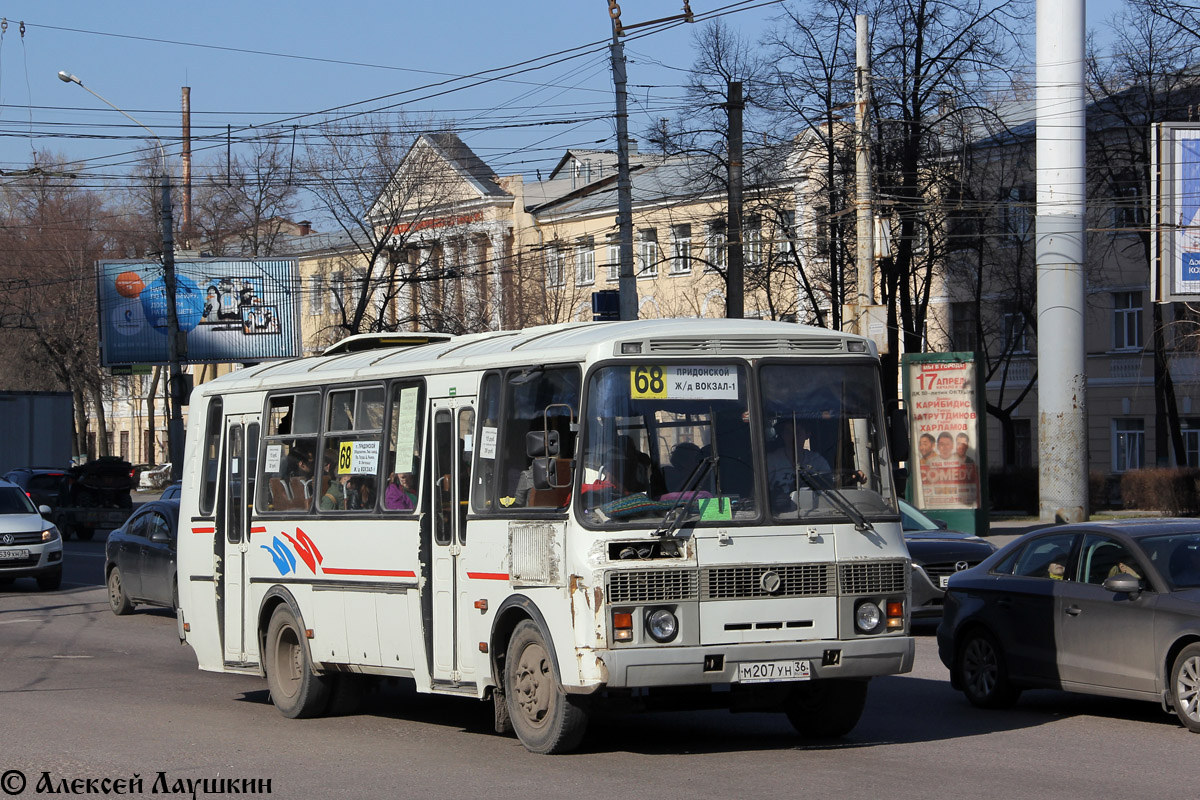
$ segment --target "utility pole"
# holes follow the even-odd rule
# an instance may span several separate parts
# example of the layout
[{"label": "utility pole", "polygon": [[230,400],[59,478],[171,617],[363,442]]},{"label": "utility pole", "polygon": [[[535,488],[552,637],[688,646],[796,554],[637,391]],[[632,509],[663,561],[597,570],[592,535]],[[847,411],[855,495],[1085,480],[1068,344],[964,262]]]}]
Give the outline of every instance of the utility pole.
[{"label": "utility pole", "polygon": [[162,141],[153,131],[116,105],[82,83],[78,77],[65,71],[59,71],[58,76],[61,81],[76,84],[149,133],[156,142],[160,153],[162,197],[161,206],[165,303],[167,312],[167,323],[170,412],[168,423],[168,443],[172,481],[181,479],[184,444],[184,432],[181,408],[189,390],[179,365],[185,349],[182,345],[184,338],[179,328],[177,302],[169,164]]},{"label": "utility pole", "polygon": [[856,15],[856,68],[855,91],[856,155],[856,235],[857,291],[853,308],[854,324],[859,335],[868,335],[868,308],[874,305],[874,221],[871,171],[869,106],[871,93],[870,82],[870,56],[867,15]]},{"label": "utility pole", "polygon": [[1084,239],[1086,199],[1086,139],[1084,82],[1085,0],[1036,0],[1036,107],[1037,129],[1036,156],[1037,192],[1036,242],[1038,323],[1039,501],[1041,522],[1079,522],[1088,520],[1088,439],[1086,399]]},{"label": "utility pole", "polygon": [[181,157],[183,204],[181,224],[181,231],[185,248],[191,249],[192,245],[192,194],[191,171],[192,166],[190,134],[190,87],[184,86],[182,90],[182,134]]},{"label": "utility pole", "polygon": [[608,0],[613,39],[611,47],[611,55],[616,101],[616,113],[618,168],[617,188],[618,198],[619,278],[619,307],[621,320],[633,320],[638,318],[637,287],[633,264],[632,184],[630,176],[626,76],[624,52],[620,37],[632,29],[682,19],[691,23],[693,19],[688,0],[683,1],[684,14],[624,26],[620,19],[621,10],[617,0]]},{"label": "utility pole", "polygon": [[728,116],[727,203],[726,241],[727,245],[726,318],[744,318],[744,279],[743,214],[743,116],[744,104],[742,82],[730,81],[728,85],[726,107]]}]

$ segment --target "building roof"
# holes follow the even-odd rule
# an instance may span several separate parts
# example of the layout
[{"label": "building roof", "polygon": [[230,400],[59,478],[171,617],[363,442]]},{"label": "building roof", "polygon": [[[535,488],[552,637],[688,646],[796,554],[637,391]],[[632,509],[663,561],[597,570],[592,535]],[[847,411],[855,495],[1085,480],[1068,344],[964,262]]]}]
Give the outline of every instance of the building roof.
[{"label": "building roof", "polygon": [[463,142],[456,134],[449,132],[439,132],[437,133],[423,134],[420,138],[425,140],[460,172],[475,182],[486,196],[495,197],[510,197],[509,193],[499,186],[497,174]]}]

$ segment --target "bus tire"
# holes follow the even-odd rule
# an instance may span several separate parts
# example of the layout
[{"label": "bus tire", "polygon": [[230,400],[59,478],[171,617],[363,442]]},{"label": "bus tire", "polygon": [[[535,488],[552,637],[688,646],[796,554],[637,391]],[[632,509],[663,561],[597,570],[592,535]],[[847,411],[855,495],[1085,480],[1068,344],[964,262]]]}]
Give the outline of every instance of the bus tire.
[{"label": "bus tire", "polygon": [[522,744],[532,753],[553,754],[568,752],[577,747],[586,731],[588,715],[584,699],[564,693],[548,644],[538,626],[532,620],[523,620],[514,629],[505,658],[504,693],[512,726]]},{"label": "bus tire", "polygon": [[867,680],[841,679],[819,679],[796,684],[786,702],[785,711],[789,721],[801,737],[809,739],[831,739],[840,738],[850,733],[858,723],[865,706],[868,684]]},{"label": "bus tire", "polygon": [[269,622],[266,639],[266,658],[264,664],[271,701],[286,718],[307,718],[322,715],[328,707],[331,691],[329,676],[314,674],[300,624],[287,604],[281,604],[274,611]]},{"label": "bus tire", "polygon": [[78,526],[74,528],[74,531],[76,538],[81,541],[91,541],[95,532],[93,528]]}]

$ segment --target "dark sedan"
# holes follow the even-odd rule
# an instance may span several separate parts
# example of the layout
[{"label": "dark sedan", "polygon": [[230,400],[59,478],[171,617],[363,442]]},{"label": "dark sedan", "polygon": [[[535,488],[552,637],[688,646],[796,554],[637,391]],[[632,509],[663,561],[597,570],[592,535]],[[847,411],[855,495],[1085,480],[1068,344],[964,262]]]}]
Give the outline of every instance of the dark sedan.
[{"label": "dark sedan", "polygon": [[174,608],[178,607],[178,595],[176,569],[176,538],[179,500],[160,500],[143,504],[123,526],[110,533],[106,545],[105,575],[111,609],[115,615],[129,614],[135,604],[141,603]]},{"label": "dark sedan", "polygon": [[1029,533],[994,554],[977,567],[950,577],[943,620],[938,630],[939,656],[950,670],[952,683],[977,707],[1001,707],[1013,704],[1023,688],[1050,688],[1158,702],[1173,710],[1188,729],[1200,733],[1200,520],[1141,520],[1057,526]]},{"label": "dark sedan", "polygon": [[946,530],[944,524],[934,520],[904,501],[900,501],[904,537],[913,563],[912,582],[912,620],[941,619],[947,579],[956,572],[974,567],[997,550],[994,544],[969,533]]}]

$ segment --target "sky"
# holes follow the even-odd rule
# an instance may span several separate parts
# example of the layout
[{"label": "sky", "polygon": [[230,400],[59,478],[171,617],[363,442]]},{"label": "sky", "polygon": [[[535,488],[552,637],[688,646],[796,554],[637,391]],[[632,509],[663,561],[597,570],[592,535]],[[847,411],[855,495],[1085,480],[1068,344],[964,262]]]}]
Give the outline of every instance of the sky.
[{"label": "sky", "polygon": [[[195,163],[224,158],[228,130],[234,143],[272,125],[302,133],[327,115],[401,107],[411,119],[451,118],[464,141],[500,174],[546,175],[568,147],[614,148],[613,94],[607,44],[612,36],[606,0],[526,0],[515,4],[469,0],[418,3],[371,0],[263,2],[259,0],[194,0],[190,3],[137,0],[0,0],[0,101],[0,171],[27,168],[34,149],[60,153],[98,174],[121,174],[146,146],[144,133],[80,87],[57,79],[63,69],[155,131],[172,155],[179,154],[181,87],[190,86]],[[630,88],[630,130],[635,136],[675,112],[692,58],[692,35],[700,26],[676,23],[625,38]],[[781,8],[769,0],[691,0],[698,19],[715,13],[749,39],[757,39]],[[680,14],[683,0],[623,0],[620,17],[626,25]],[[1117,0],[1088,0],[1089,25],[1109,13]],[[456,77],[504,67],[511,67],[466,81]],[[506,77],[468,89],[468,84],[496,75]]]}]

